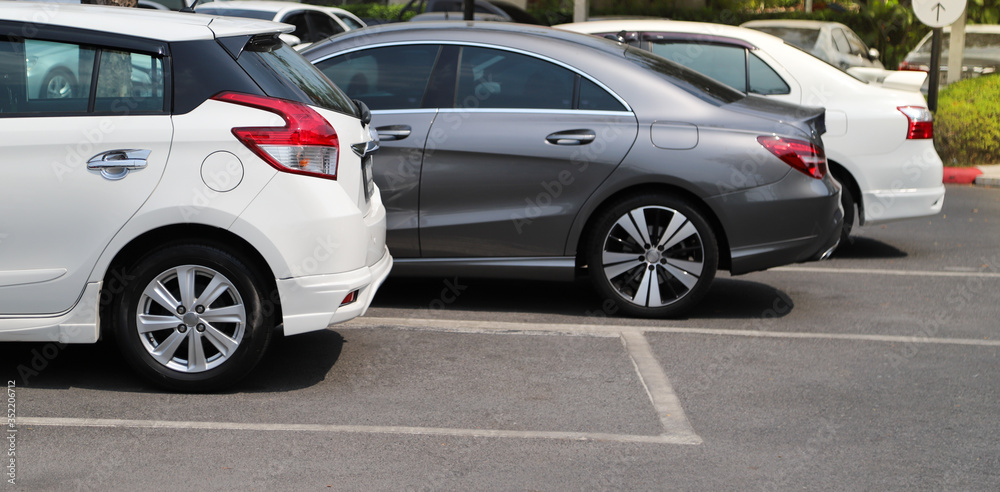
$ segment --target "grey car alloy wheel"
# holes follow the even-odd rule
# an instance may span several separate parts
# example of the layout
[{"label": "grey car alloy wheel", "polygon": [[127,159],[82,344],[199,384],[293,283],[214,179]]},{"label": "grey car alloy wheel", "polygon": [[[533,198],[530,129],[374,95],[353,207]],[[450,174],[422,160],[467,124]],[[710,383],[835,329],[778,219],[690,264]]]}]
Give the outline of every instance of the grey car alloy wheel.
[{"label": "grey car alloy wheel", "polygon": [[42,87],[44,98],[51,99],[56,99],[69,98],[74,96],[75,81],[73,77],[69,72],[62,69],[55,69],[47,75]]},{"label": "grey car alloy wheel", "polygon": [[715,238],[708,224],[695,209],[684,202],[666,197],[641,197],[621,203],[610,209],[598,220],[591,252],[589,266],[599,291],[613,299],[625,313],[637,316],[674,316],[688,309],[701,298],[714,278],[717,269],[718,253]]}]

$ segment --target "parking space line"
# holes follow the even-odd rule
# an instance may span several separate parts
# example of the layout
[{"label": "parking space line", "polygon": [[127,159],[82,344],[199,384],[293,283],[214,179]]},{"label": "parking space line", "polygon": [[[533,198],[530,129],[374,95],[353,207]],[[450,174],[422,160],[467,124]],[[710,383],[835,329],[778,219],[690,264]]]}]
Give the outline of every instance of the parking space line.
[{"label": "parking space line", "polygon": [[734,336],[762,338],[815,339],[830,340],[869,341],[895,343],[906,343],[983,346],[1000,346],[1000,340],[919,337],[909,336],[823,333],[787,332],[775,332],[755,330],[737,330],[702,328],[619,325],[553,324],[489,321],[475,321],[413,318],[382,318],[365,316],[331,328],[343,327],[348,328],[390,327],[430,331],[491,334],[554,335],[562,334],[580,336],[617,337],[627,331],[685,334],[697,334],[717,336]]},{"label": "parking space line", "polygon": [[695,432],[685,415],[679,399],[673,391],[668,377],[655,357],[651,347],[642,333],[636,330],[626,330],[621,332],[621,338],[632,360],[640,379],[644,386],[664,429],[664,434],[682,438],[690,439],[691,443],[699,444],[703,441]]},{"label": "parking space line", "polygon": [[18,417],[19,426],[82,427],[186,430],[212,430],[270,432],[358,433],[373,434],[476,438],[535,439],[658,444],[699,444],[701,440],[693,441],[687,436],[665,434],[654,436],[604,433],[526,431],[479,429],[464,429],[396,426],[371,426],[304,424],[253,423],[185,421],[138,420],[110,419],[30,417]]},{"label": "parking space line", "polygon": [[871,269],[836,268],[791,266],[783,266],[770,269],[768,271],[781,272],[824,273],[858,274],[879,275],[908,276],[973,278],[993,278],[1000,279],[1000,273],[984,272],[939,271],[901,270]]}]

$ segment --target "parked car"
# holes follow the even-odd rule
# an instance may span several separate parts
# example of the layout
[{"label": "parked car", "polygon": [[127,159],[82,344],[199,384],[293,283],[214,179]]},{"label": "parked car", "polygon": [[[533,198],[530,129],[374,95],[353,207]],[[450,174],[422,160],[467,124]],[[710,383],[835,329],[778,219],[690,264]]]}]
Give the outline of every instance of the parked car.
[{"label": "parked car", "polygon": [[705,293],[720,267],[737,274],[824,257],[837,244],[842,220],[838,186],[828,174],[819,135],[823,129],[823,112],[750,96],[652,54],[593,37],[547,28],[505,23],[394,23],[343,34],[310,47],[302,53],[351,96],[369,104],[382,147],[374,178],[385,191],[389,230],[387,239],[401,275],[455,275],[570,280],[587,272],[598,292],[617,303],[622,312],[637,316],[677,316],[693,306]]},{"label": "parked car", "polygon": [[[1000,25],[978,25],[970,24],[965,27],[965,47],[963,53],[962,72],[961,79],[964,79],[997,73],[1000,68]],[[904,59],[899,65],[899,70],[911,70],[929,72],[930,68],[930,59],[932,50],[931,33],[928,33]],[[946,85],[948,66],[951,28],[946,26],[943,30],[940,64],[941,76],[941,83]]]},{"label": "parked car", "polygon": [[805,20],[776,19],[774,20],[757,20],[744,23],[741,26],[776,36],[797,47],[806,51],[820,59],[845,71],[852,67],[862,67],[885,68],[879,59],[879,51],[868,47],[855,32],[844,24],[833,22]]},{"label": "parked car", "polygon": [[863,82],[770,35],[750,29],[715,24],[659,20],[590,22],[557,26],[564,29],[600,35],[621,36],[623,41],[653,52],[708,75],[746,93],[761,94],[771,99],[809,106],[825,106],[827,132],[822,136],[831,173],[843,186],[844,229],[842,241],[847,242],[854,227],[933,215],[940,212],[944,200],[943,165],[933,146],[933,122],[919,89],[923,78],[897,72],[882,77],[884,84]]},{"label": "parked car", "polygon": [[[155,384],[186,391],[204,391],[228,386],[247,374],[263,355],[278,324],[287,336],[317,330],[362,315],[393,264],[384,242],[386,212],[371,177],[372,151],[377,145],[366,123],[367,110],[347,97],[304,59],[276,37],[289,26],[270,22],[118,7],[2,2],[0,6],[0,133],[0,210],[4,210],[0,240],[0,341],[95,343],[102,337],[114,339],[128,363]],[[76,53],[80,90],[59,99],[32,92],[31,64],[43,66],[48,56],[64,57],[67,50]],[[138,88],[127,72],[146,66],[150,82]]]},{"label": "parked car", "polygon": [[290,33],[295,39],[285,39],[293,45],[306,45],[352,29],[328,7],[322,7],[285,1],[249,0],[238,0],[236,1],[220,1],[198,4],[195,8],[195,12],[208,15],[245,17],[286,23],[294,26],[294,30]]},{"label": "parked car", "polygon": [[[409,0],[400,11],[396,20],[402,20],[406,13],[412,11],[418,14],[410,20],[426,21],[437,20],[462,20],[464,11],[463,0]],[[476,20],[502,21],[538,25],[545,23],[518,6],[502,0],[474,0],[474,15]]]}]

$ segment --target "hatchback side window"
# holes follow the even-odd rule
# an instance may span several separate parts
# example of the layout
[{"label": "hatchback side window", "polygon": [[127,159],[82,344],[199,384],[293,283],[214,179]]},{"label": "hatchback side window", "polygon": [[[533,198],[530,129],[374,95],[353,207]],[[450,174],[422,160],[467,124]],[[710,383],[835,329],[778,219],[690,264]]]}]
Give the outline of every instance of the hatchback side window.
[{"label": "hatchback side window", "polygon": [[98,72],[96,98],[93,111],[102,112],[128,113],[135,111],[139,112],[162,111],[164,106],[164,77],[162,59],[150,55],[103,49]]},{"label": "hatchback side window", "polygon": [[[0,92],[0,113],[19,113],[44,115],[104,112],[124,113],[137,112],[165,112],[165,77],[162,59],[154,56],[59,42],[31,39],[17,40],[0,38],[0,80],[5,81]],[[92,88],[93,74],[96,66],[98,71],[96,87]]]},{"label": "hatchback side window", "polygon": [[363,100],[371,110],[406,109],[422,108],[422,102],[440,47],[436,45],[404,45],[376,48],[352,52],[319,62],[315,65],[351,98]]},{"label": "hatchback side window", "polygon": [[765,95],[778,95],[790,93],[790,87],[775,71],[755,54],[751,52],[747,59],[749,76],[750,92]]},{"label": "hatchback side window", "polygon": [[460,60],[456,99],[456,106],[466,108],[519,108],[542,109],[573,109],[576,74],[567,69],[546,61],[525,55],[501,50],[475,47],[463,47]]},{"label": "hatchback side window", "polygon": [[653,42],[651,49],[653,53],[685,66],[741,91],[746,93],[747,83],[746,58],[746,50],[742,47],[711,44],[676,42],[663,43]]},{"label": "hatchback side window", "polygon": [[96,49],[74,44],[30,39],[26,39],[22,43],[10,42],[13,49],[22,53],[23,66],[11,67],[21,73],[4,74],[12,77],[15,82],[12,87],[20,94],[20,105],[12,110],[19,112],[68,113],[87,111]]}]

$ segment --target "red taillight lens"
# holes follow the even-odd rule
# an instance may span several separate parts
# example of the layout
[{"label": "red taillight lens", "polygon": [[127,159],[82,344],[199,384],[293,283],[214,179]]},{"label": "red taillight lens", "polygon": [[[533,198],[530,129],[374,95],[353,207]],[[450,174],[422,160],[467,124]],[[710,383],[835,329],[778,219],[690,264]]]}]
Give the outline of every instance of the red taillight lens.
[{"label": "red taillight lens", "polygon": [[347,295],[342,301],[341,306],[344,306],[353,303],[357,301],[359,292],[358,290],[354,290]]},{"label": "red taillight lens", "polygon": [[756,139],[760,144],[780,159],[795,169],[813,178],[821,179],[828,173],[828,166],[823,149],[807,141],[770,136],[760,136]]},{"label": "red taillight lens", "polygon": [[927,108],[916,106],[905,106],[896,108],[907,117],[908,123],[907,139],[929,139],[933,138],[933,115]]},{"label": "red taillight lens", "polygon": [[339,139],[335,130],[323,117],[307,105],[292,101],[240,93],[228,92],[214,96],[213,99],[270,111],[282,117],[286,124],[281,127],[238,127],[232,129],[233,134],[253,152],[280,171],[332,179],[337,179]]},{"label": "red taillight lens", "polygon": [[929,67],[927,65],[923,65],[911,63],[904,60],[898,64],[898,70],[903,71],[922,71],[926,72],[929,71]]}]

